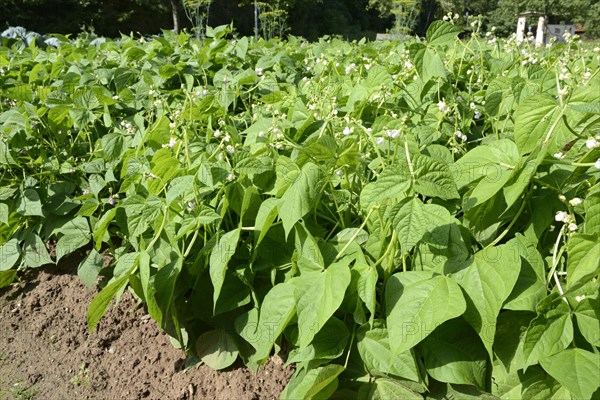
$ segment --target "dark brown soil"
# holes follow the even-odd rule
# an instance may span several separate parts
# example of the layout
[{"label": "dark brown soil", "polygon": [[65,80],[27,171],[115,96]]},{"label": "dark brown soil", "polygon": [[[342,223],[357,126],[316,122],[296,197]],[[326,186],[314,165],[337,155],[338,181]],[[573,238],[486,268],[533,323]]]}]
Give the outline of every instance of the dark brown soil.
[{"label": "dark brown soil", "polygon": [[168,338],[145,313],[141,307],[136,309],[133,297],[126,292],[117,307],[110,310],[101,322],[97,332],[90,334],[86,326],[87,306],[94,295],[79,280],[73,266],[64,265],[60,267],[55,266],[27,273],[21,283],[0,291],[0,399],[38,399],[42,400],[75,399],[195,399],[222,399],[226,400],[249,399],[277,399],[292,373],[291,369],[284,368],[282,359],[275,355],[256,375],[244,368],[221,372],[213,371],[205,365],[184,370],[185,354],[172,346]]}]

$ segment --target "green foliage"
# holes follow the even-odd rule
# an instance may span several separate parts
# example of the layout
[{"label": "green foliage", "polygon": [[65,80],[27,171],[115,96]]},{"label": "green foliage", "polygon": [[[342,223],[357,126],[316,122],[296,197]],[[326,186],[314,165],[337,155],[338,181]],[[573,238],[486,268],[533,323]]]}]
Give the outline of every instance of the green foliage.
[{"label": "green foliage", "polygon": [[191,357],[215,369],[229,368],[239,359],[254,370],[284,347],[296,370],[281,398],[572,398],[593,398],[598,395],[599,303],[600,112],[598,55],[574,41],[541,50],[492,37],[458,40],[462,30],[451,22],[433,22],[423,38],[405,42],[348,42],[330,38],[311,44],[299,38],[262,40],[245,37],[229,39],[230,26],[208,28],[203,43],[188,34],[169,32],[141,41],[128,36],[94,45],[86,35],[72,39],[58,35],[56,48],[5,40],[0,50],[0,288],[14,283],[25,269],[51,265],[71,254],[82,255],[78,273],[85,285],[101,289],[88,307],[88,328],[95,331],[112,302],[128,290],[147,307],[150,317]]}]

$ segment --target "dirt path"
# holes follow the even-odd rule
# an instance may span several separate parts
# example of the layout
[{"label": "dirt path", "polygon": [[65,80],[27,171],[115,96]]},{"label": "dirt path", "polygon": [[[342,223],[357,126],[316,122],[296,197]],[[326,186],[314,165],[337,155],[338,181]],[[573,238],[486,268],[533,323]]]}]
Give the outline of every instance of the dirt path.
[{"label": "dirt path", "polygon": [[184,370],[185,355],[172,346],[167,336],[161,333],[154,322],[140,309],[135,309],[135,302],[129,293],[125,293],[118,307],[111,310],[102,321],[97,333],[89,334],[85,321],[87,307],[93,295],[79,280],[75,273],[76,268],[63,265],[30,272],[23,278],[23,282],[10,288],[0,290],[0,399],[38,399],[43,400],[106,399],[222,399],[226,400],[249,399],[277,399],[293,371],[284,369],[280,357],[274,357],[256,375],[244,368],[217,373],[204,366]]}]

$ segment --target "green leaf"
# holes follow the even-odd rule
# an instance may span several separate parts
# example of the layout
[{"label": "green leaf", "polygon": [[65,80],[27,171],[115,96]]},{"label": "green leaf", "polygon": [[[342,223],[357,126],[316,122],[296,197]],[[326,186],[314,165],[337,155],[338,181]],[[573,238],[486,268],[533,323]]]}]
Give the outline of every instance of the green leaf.
[{"label": "green leaf", "polygon": [[346,326],[343,322],[333,316],[327,321],[323,327],[315,336],[312,343],[302,349],[297,348],[290,351],[286,363],[307,363],[316,360],[332,360],[341,356],[346,348],[347,343],[350,335]]},{"label": "green leaf", "polygon": [[104,264],[104,257],[100,254],[93,248],[86,258],[79,264],[77,272],[78,276],[83,283],[90,289],[92,289],[96,281],[98,275]]},{"label": "green leaf", "polygon": [[404,286],[401,275],[415,275],[411,272],[396,274],[388,279],[385,289],[385,299],[387,310],[387,325],[392,352],[397,355],[410,349],[427,337],[435,328],[444,322],[463,314],[466,309],[466,303],[460,287],[453,279],[443,276],[435,276],[430,279],[422,280]]},{"label": "green leaf", "polygon": [[258,247],[269,230],[275,219],[278,213],[278,209],[280,200],[275,198],[269,198],[262,202],[258,211],[255,222],[255,229],[254,233],[255,239],[255,247]]},{"label": "green leaf", "polygon": [[574,398],[581,399],[588,399],[592,398],[592,394],[600,387],[600,354],[591,352],[577,348],[572,348],[560,352],[548,358],[540,360],[542,367],[560,383],[566,387],[572,394]]},{"label": "green leaf", "polygon": [[587,196],[584,201],[585,215],[585,233],[590,234],[596,234],[600,236],[600,191],[595,191]]},{"label": "green leaf", "polygon": [[369,183],[365,186],[360,194],[360,203],[363,209],[368,210],[372,205],[380,204],[388,200],[399,200],[405,196],[410,187],[410,177],[406,175],[402,169],[397,167],[388,167],[378,177],[376,181]]},{"label": "green leaf", "polygon": [[496,320],[503,304],[512,291],[521,270],[521,260],[517,245],[514,241],[503,245],[484,249],[476,253],[470,265],[453,276],[464,290],[467,306],[466,311],[463,317],[474,329],[480,337],[492,361],[493,357],[492,347],[496,330]]},{"label": "green leaf", "polygon": [[577,324],[581,333],[588,342],[594,346],[600,347],[600,299],[596,297],[596,298],[587,297],[579,301],[575,307],[574,313]]},{"label": "green leaf", "polygon": [[156,178],[152,179],[149,184],[149,189],[150,193],[159,193],[170,181],[170,180],[176,176],[179,170],[179,161],[174,157],[172,155],[170,149],[159,149],[154,155],[151,162],[152,168],[152,173]]},{"label": "green leaf", "polygon": [[450,44],[455,40],[462,31],[460,27],[445,21],[437,20],[430,24],[427,30],[426,35],[427,42],[431,45],[441,46]]},{"label": "green leaf", "polygon": [[523,349],[523,353],[525,361],[524,367],[526,368],[537,363],[541,360],[557,353],[567,348],[572,341],[574,334],[573,325],[568,304],[555,293],[542,301],[538,307],[538,316],[531,321],[526,334]]},{"label": "green leaf", "polygon": [[115,217],[117,210],[116,208],[112,208],[105,213],[98,221],[94,227],[93,236],[94,241],[96,250],[100,250],[106,233],[109,225]]},{"label": "green leaf", "polygon": [[2,270],[4,271],[0,271],[0,289],[1,289],[10,285],[16,280],[17,276],[17,270]]},{"label": "green leaf", "polygon": [[494,375],[498,371],[502,370],[509,374],[516,375],[517,371],[523,369],[524,364],[522,348],[525,336],[528,327],[535,314],[531,312],[511,311],[504,311],[498,316],[497,325],[494,342],[494,353],[496,357],[494,369]]},{"label": "green leaf", "polygon": [[599,235],[595,234],[573,234],[569,239],[567,246],[567,287],[569,288],[582,281],[597,274],[600,270],[600,263],[598,262],[600,251],[600,244]]},{"label": "green leaf", "polygon": [[238,349],[232,336],[221,330],[213,330],[204,333],[197,338],[196,345],[196,351],[199,358],[207,365],[214,370],[219,370],[224,369],[232,365],[238,357]]},{"label": "green leaf", "polygon": [[519,276],[511,294],[503,305],[503,309],[535,311],[536,306],[546,295],[546,285],[545,266],[543,258],[536,248],[537,244],[528,240],[526,237],[520,234],[516,234],[514,242],[517,246],[521,261],[521,266]]},{"label": "green leaf", "polygon": [[494,171],[498,174],[495,176],[489,176],[484,178],[479,181],[473,191],[470,192],[468,196],[464,201],[464,209],[467,210],[485,202],[491,198],[504,188],[506,184],[513,176],[513,171],[502,169],[498,169]]},{"label": "green leaf", "polygon": [[236,250],[240,235],[240,229],[235,229],[235,230],[225,233],[219,240],[217,244],[213,249],[210,256],[210,277],[214,288],[213,299],[213,310],[216,309],[217,302],[225,279],[225,274],[228,264]]},{"label": "green leaf", "polygon": [[25,216],[44,216],[42,210],[42,206],[39,194],[36,190],[32,188],[28,188],[23,191],[17,203],[16,210],[19,213]]},{"label": "green leaf", "polygon": [[39,236],[28,231],[24,236],[23,248],[24,254],[24,264],[30,268],[37,268],[49,264],[54,264],[48,252],[44,243]]},{"label": "green leaf", "polygon": [[289,283],[280,283],[272,288],[264,298],[260,307],[258,324],[254,327],[248,327],[249,330],[244,336],[256,350],[256,359],[260,362],[267,359],[275,342],[286,327],[295,313],[296,307],[296,303],[294,295],[294,286]]},{"label": "green leaf", "polygon": [[115,133],[110,133],[102,136],[102,149],[105,156],[106,161],[113,162],[118,162],[125,150],[125,142],[124,138],[121,134]]},{"label": "green leaf", "polygon": [[420,382],[419,372],[416,360],[414,354],[410,351],[406,351],[396,355],[392,353],[388,336],[388,332],[382,320],[375,320],[372,328],[367,324],[363,325],[356,334],[357,347],[365,367],[371,376],[383,376],[392,375],[408,379],[416,382]]},{"label": "green leaf", "polygon": [[376,267],[363,262],[355,262],[352,272],[356,271],[359,275],[357,282],[357,291],[360,298],[362,300],[373,317],[375,315],[377,302],[376,299],[376,294],[378,275]]},{"label": "green leaf", "polygon": [[522,102],[516,112],[515,117],[515,141],[519,150],[519,154],[522,155],[530,153],[546,142],[546,137],[549,132],[550,127],[554,124],[561,114],[559,106],[555,99],[546,94],[529,97]]},{"label": "green leaf", "polygon": [[13,238],[0,247],[0,271],[4,271],[9,270],[15,266],[19,259],[21,255],[21,250],[19,246],[19,241],[15,238]]},{"label": "green leaf", "polygon": [[437,327],[435,331],[424,340],[421,346],[425,367],[429,375],[440,382],[459,384],[473,385],[480,389],[485,390],[487,356],[485,348],[472,328],[460,319],[455,319]]},{"label": "green leaf", "polygon": [[347,259],[342,259],[321,272],[305,272],[289,281],[295,287],[296,308],[298,317],[299,339],[298,344],[300,348],[306,347],[342,303],[346,289],[350,283],[351,275]]},{"label": "green leaf", "polygon": [[280,396],[281,400],[297,400],[322,399],[328,398],[333,392],[329,393],[328,396],[320,396],[321,392],[327,389],[332,382],[337,382],[337,378],[345,369],[342,365],[330,364],[325,366],[307,370],[305,369],[299,370],[292,378]]},{"label": "green leaf", "polygon": [[15,162],[10,151],[10,149],[9,145],[2,140],[0,140],[0,165],[8,165],[15,164]]},{"label": "green leaf", "polygon": [[94,332],[100,320],[106,312],[110,303],[115,295],[126,287],[129,281],[129,274],[125,274],[118,279],[113,281],[99,292],[90,303],[87,314],[87,324],[90,331],[92,334]]},{"label": "green leaf", "polygon": [[504,168],[516,168],[519,160],[518,150],[513,141],[506,139],[501,139],[490,144],[478,146],[472,149],[458,160],[453,166],[452,170],[457,187],[461,188],[472,182],[482,179],[491,182],[496,181],[500,171]]},{"label": "green leaf", "polygon": [[388,378],[377,378],[371,385],[371,389],[367,397],[371,400],[387,400],[391,399],[414,400],[422,400],[423,398],[419,393],[404,385],[399,381]]},{"label": "green leaf", "polygon": [[405,200],[394,207],[390,212],[393,217],[393,225],[403,252],[405,253],[409,251],[421,240],[428,229],[429,221],[426,212],[426,207],[418,197],[413,197]]},{"label": "green leaf", "polygon": [[422,155],[415,155],[412,160],[415,174],[414,188],[417,193],[430,197],[437,197],[448,200],[460,198],[454,180],[448,166],[445,163],[435,160],[430,157]]},{"label": "green leaf", "polygon": [[423,53],[422,64],[420,63],[417,64],[421,73],[421,76],[424,82],[429,82],[433,77],[442,78],[446,78],[446,70],[442,59],[439,53],[435,50],[431,48],[426,48]]},{"label": "green leaf", "polygon": [[324,269],[325,265],[325,262],[316,240],[308,230],[301,224],[296,224],[294,229],[296,233],[295,237],[295,241],[298,269],[302,272],[320,271]]},{"label": "green leaf", "polygon": [[91,236],[89,233],[81,235],[65,235],[59,238],[58,242],[56,244],[56,263],[65,256],[70,254],[74,252],[78,249],[86,245],[90,242]]},{"label": "green leaf", "polygon": [[296,177],[283,195],[279,204],[279,215],[282,221],[286,238],[295,224],[313,208],[315,207],[320,190],[322,174],[318,166],[309,162],[302,167],[299,176]]}]

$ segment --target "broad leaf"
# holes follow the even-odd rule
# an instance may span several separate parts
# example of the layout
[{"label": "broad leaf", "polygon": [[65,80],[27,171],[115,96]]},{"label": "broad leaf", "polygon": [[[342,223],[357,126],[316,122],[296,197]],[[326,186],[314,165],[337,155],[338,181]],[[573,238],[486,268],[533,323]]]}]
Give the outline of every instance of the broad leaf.
[{"label": "broad leaf", "polygon": [[342,259],[321,272],[307,272],[297,277],[293,278],[290,282],[295,288],[296,307],[298,318],[299,337],[298,346],[302,348],[308,345],[316,334],[339,307],[343,300],[345,291],[351,281],[351,274],[348,265],[348,260]]},{"label": "broad leaf", "polygon": [[491,360],[493,356],[492,347],[496,329],[496,319],[504,302],[512,291],[521,270],[521,261],[518,247],[515,242],[510,242],[504,245],[488,248],[476,253],[471,264],[465,269],[453,276],[464,290],[467,304],[467,308],[463,317],[474,329],[480,337],[489,354]]},{"label": "broad leaf", "polygon": [[389,278],[385,290],[385,298],[387,310],[387,323],[391,349],[394,354],[400,354],[410,349],[427,337],[435,328],[444,322],[463,314],[466,309],[466,303],[462,292],[458,284],[450,278],[442,276],[436,276],[430,279],[422,280],[404,287],[398,273]]},{"label": "broad leaf", "polygon": [[420,346],[424,359],[424,365],[429,375],[438,381],[457,384],[473,385],[480,389],[485,390],[487,355],[484,347],[475,332],[461,318],[446,322],[436,328],[434,332],[425,339]]},{"label": "broad leaf", "polygon": [[531,321],[526,334],[523,348],[523,352],[525,363],[524,367],[526,368],[537,363],[541,360],[557,353],[565,349],[572,342],[574,333],[572,321],[568,304],[562,298],[555,295],[552,295],[542,301],[538,308],[538,316]]},{"label": "broad leaf", "polygon": [[540,360],[542,367],[560,383],[563,385],[573,394],[574,398],[583,399],[587,399],[592,398],[592,394],[600,387],[600,354],[577,348],[572,348],[560,352],[548,358]]},{"label": "broad leaf", "polygon": [[217,302],[225,279],[225,275],[228,264],[236,250],[240,235],[240,229],[236,229],[222,235],[215,247],[213,249],[210,256],[210,277],[214,288],[213,299],[213,309],[216,309]]},{"label": "broad leaf", "polygon": [[387,330],[382,321],[376,320],[372,329],[368,324],[363,325],[357,332],[356,338],[358,350],[366,368],[370,375],[381,376],[393,375],[411,380],[416,382],[420,381],[417,363],[414,355],[412,351],[406,351],[397,355],[392,354]]},{"label": "broad leaf", "polygon": [[320,190],[322,175],[319,167],[312,163],[306,163],[301,170],[299,176],[295,177],[288,188],[283,195],[279,204],[279,215],[283,223],[286,238],[293,227],[293,226],[315,206]]},{"label": "broad leaf", "polygon": [[196,342],[196,351],[200,359],[208,366],[215,370],[225,369],[233,364],[237,358],[238,354],[237,347],[232,336],[221,330],[211,330],[199,336]]},{"label": "broad leaf", "polygon": [[519,153],[522,155],[530,153],[539,147],[545,145],[546,141],[550,142],[553,138],[547,138],[550,129],[557,121],[561,114],[558,103],[553,98],[546,94],[529,97],[523,101],[517,110],[515,118],[515,141],[519,149]]},{"label": "broad leaf", "polygon": [[462,31],[462,29],[456,25],[450,23],[445,21],[437,20],[430,24],[427,30],[426,35],[427,42],[431,45],[445,45],[449,44],[455,40]]}]

